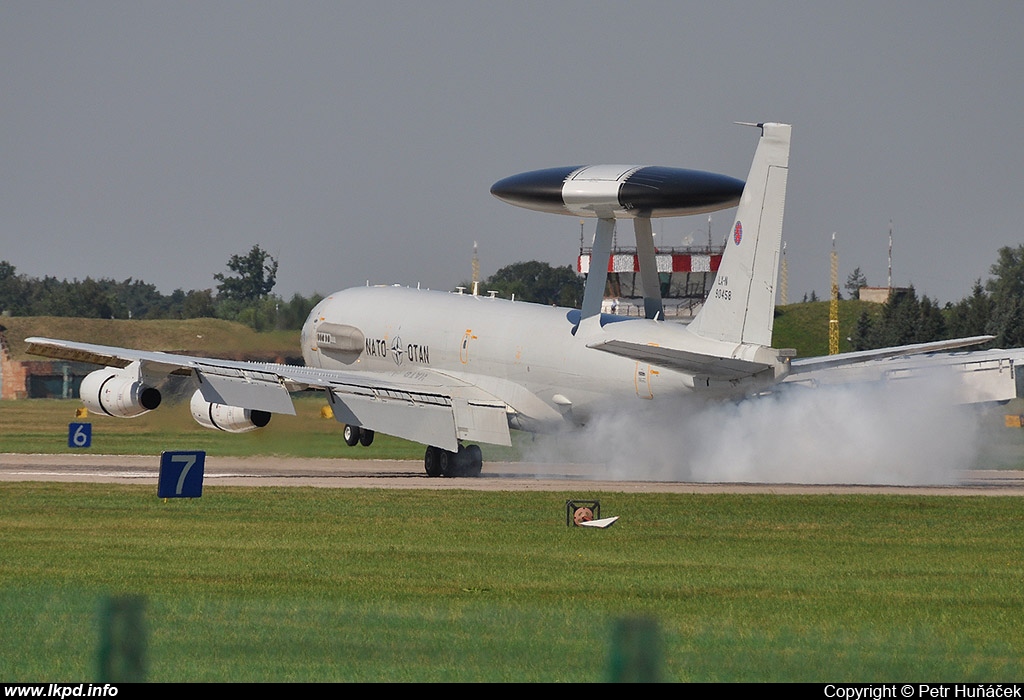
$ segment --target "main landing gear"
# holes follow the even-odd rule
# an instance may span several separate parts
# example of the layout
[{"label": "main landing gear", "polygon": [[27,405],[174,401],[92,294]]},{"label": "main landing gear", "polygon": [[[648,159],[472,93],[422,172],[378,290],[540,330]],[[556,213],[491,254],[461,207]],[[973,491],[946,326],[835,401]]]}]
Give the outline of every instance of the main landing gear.
[{"label": "main landing gear", "polygon": [[460,476],[473,477],[480,475],[482,468],[482,451],[478,445],[471,445],[467,446],[459,445],[458,452],[451,452],[438,447],[428,446],[425,453],[424,462],[426,474],[430,477],[456,477]]},{"label": "main landing gear", "polygon": [[344,442],[349,446],[353,446],[360,444],[363,446],[370,446],[373,441],[375,433],[371,430],[357,426],[354,426],[346,424],[343,431]]}]

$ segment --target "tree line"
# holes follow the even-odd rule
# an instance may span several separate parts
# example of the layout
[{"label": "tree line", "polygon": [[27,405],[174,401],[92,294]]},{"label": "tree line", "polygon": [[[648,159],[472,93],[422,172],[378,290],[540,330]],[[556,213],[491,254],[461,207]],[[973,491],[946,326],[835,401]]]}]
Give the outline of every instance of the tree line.
[{"label": "tree line", "polygon": [[227,264],[227,272],[213,275],[219,283],[215,289],[189,290],[176,289],[169,295],[162,294],[154,285],[131,278],[120,281],[109,279],[62,280],[48,276],[40,279],[18,274],[14,265],[7,261],[0,261],[0,314],[11,316],[48,316],[88,318],[157,319],[219,318],[244,323],[257,330],[298,330],[321,297],[318,293],[308,298],[296,293],[289,301],[273,294],[278,266],[278,261],[257,245],[244,255],[232,255]]},{"label": "tree line", "polygon": [[[53,277],[33,278],[18,274],[13,264],[0,260],[0,314],[15,316],[55,316],[97,318],[177,319],[211,317],[242,322],[257,330],[300,329],[312,308],[323,298],[317,293],[308,298],[296,293],[289,301],[273,294],[279,262],[256,244],[247,254],[230,256],[226,273],[215,274],[216,290],[176,290],[169,295],[161,294],[154,285],[130,278],[119,282],[111,279],[59,280]],[[854,351],[976,335],[994,335],[993,347],[1024,347],[1024,246],[1001,248],[986,283],[976,280],[971,294],[956,302],[943,305],[927,296],[918,296],[913,288],[896,292],[875,314],[863,311],[850,338]],[[494,290],[505,298],[579,308],[585,282],[570,266],[554,267],[544,262],[530,261],[508,265],[480,283],[481,294]],[[855,299],[868,281],[857,267],[847,280],[846,288]]]},{"label": "tree line", "polygon": [[[913,287],[893,294],[876,315],[863,311],[850,338],[854,351],[980,335],[996,336],[989,346],[1004,348],[1024,346],[1024,244],[1015,248],[1005,246],[999,250],[997,260],[990,268],[990,277],[983,285],[980,279],[976,281],[970,294],[957,302],[942,305],[926,296],[918,297]],[[856,298],[858,289],[867,284],[858,267],[850,276],[846,286]]]}]

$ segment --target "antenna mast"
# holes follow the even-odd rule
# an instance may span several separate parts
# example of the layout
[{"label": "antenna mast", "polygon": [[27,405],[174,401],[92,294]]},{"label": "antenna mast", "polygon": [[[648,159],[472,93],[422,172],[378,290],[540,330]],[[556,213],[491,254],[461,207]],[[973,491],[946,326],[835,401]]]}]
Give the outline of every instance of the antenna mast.
[{"label": "antenna mast", "polygon": [[838,256],[836,250],[836,234],[835,231],[832,235],[831,268],[831,289],[829,323],[829,354],[834,355],[839,353],[839,331],[838,308]]},{"label": "antenna mast", "polygon": [[889,237],[888,262],[888,288],[890,295],[892,288],[892,255],[893,233],[893,224],[890,218]]},{"label": "antenna mast", "polygon": [[478,295],[479,291],[479,262],[477,250],[477,242],[474,241],[473,246],[472,269],[472,295]]}]

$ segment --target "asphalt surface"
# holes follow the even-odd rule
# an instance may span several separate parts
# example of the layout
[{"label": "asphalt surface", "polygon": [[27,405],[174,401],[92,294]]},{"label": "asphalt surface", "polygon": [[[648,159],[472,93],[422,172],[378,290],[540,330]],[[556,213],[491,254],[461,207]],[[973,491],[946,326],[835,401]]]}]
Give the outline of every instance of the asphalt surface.
[{"label": "asphalt surface", "polygon": [[[207,456],[204,477],[204,485],[287,486],[306,486],[332,488],[453,489],[470,490],[551,491],[655,492],[668,493],[771,493],[775,494],[876,493],[953,495],[1024,496],[1024,470],[975,470],[963,472],[955,484],[944,485],[900,486],[845,484],[812,484],[692,483],[680,482],[609,480],[592,477],[596,470],[586,465],[520,463],[485,463],[483,474],[475,478],[427,478],[420,461],[329,459],[309,459],[270,457],[233,458]],[[45,481],[143,484],[156,487],[159,468],[159,455],[119,456],[74,453],[55,455],[0,454],[0,481]]]}]

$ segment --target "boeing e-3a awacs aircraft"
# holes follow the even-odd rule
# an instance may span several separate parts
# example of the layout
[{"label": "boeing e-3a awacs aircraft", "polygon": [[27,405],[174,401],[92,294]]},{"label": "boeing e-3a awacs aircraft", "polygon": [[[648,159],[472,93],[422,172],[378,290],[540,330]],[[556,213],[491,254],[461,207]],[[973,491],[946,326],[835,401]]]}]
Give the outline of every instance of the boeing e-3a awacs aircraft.
[{"label": "boeing e-3a awacs aircraft", "polygon": [[[792,353],[771,348],[771,341],[791,135],[790,125],[764,122],[746,183],[717,174],[671,168],[605,165],[534,171],[497,182],[491,192],[500,199],[537,210],[597,218],[592,260],[608,260],[616,219],[633,219],[644,289],[646,318],[613,317],[599,312],[607,275],[593,264],[580,311],[481,296],[396,287],[359,287],[335,293],[316,305],[301,331],[304,367],[228,361],[41,338],[28,338],[30,353],[106,365],[83,379],[80,395],[91,411],[128,418],[156,408],[161,403],[160,384],[170,375],[188,375],[197,387],[190,403],[194,418],[204,426],[238,433],[266,425],[272,413],[294,414],[291,391],[322,390],[350,445],[370,443],[376,431],[426,444],[425,469],[429,476],[477,475],[482,467],[481,443],[510,445],[510,430],[547,431],[583,423],[603,407],[695,394],[709,398],[741,397],[767,390],[795,373],[843,364],[843,356],[792,361]],[[708,299],[689,326],[663,320],[650,218],[700,213],[737,204],[736,219]],[[964,346],[990,339],[982,337],[857,353],[848,362]]]}]

